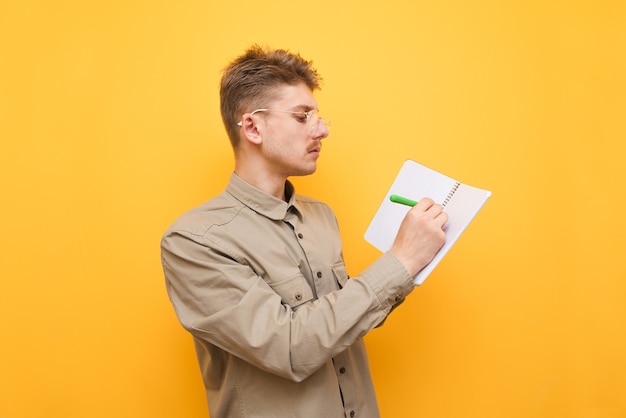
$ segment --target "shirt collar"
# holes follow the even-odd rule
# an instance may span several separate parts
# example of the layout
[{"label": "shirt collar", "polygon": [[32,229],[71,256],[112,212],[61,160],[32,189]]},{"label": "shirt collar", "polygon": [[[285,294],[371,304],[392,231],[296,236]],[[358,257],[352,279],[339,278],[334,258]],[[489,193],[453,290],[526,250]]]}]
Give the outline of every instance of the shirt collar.
[{"label": "shirt collar", "polygon": [[285,220],[288,212],[292,206],[295,210],[296,214],[301,215],[296,199],[295,189],[292,183],[287,180],[285,186],[285,190],[286,196],[289,196],[289,201],[286,202],[271,195],[251,185],[233,172],[227,186],[226,191],[242,203],[254,211],[273,220]]}]

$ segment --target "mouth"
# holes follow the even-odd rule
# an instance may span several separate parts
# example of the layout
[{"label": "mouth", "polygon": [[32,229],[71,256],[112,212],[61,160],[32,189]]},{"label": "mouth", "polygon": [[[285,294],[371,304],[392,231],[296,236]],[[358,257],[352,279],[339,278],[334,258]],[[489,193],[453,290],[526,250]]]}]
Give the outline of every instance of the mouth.
[{"label": "mouth", "polygon": [[310,153],[319,154],[321,150],[321,146],[317,145],[319,146],[312,147],[314,148],[309,149],[308,153]]}]

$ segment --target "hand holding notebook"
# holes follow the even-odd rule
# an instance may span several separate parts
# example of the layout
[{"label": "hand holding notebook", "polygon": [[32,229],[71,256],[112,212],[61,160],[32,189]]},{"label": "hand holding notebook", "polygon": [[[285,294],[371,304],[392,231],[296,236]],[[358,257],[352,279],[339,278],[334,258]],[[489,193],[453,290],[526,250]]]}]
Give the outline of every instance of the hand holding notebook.
[{"label": "hand holding notebook", "polygon": [[453,179],[411,160],[406,160],[371,222],[365,234],[365,239],[382,252],[389,251],[393,244],[401,224],[406,214],[420,199],[428,197],[441,204],[448,216],[448,220],[444,228],[446,235],[445,243],[429,264],[418,273],[414,280],[415,285],[420,285],[432,271],[454,244],[490,196],[492,192],[463,184]]}]

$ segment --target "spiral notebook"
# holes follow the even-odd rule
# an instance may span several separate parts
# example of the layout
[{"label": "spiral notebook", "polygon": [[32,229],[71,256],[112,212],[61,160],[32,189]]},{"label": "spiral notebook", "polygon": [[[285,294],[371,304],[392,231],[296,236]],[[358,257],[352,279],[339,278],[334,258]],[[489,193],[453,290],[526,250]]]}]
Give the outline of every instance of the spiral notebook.
[{"label": "spiral notebook", "polygon": [[425,197],[429,197],[444,206],[444,210],[448,215],[448,221],[444,227],[446,234],[446,242],[428,265],[422,269],[414,279],[414,285],[420,285],[440,262],[475,217],[491,195],[490,191],[481,189],[467,185],[411,160],[407,160],[403,164],[398,174],[373,218],[365,234],[365,240],[381,251],[386,252],[391,248],[400,225],[406,214],[412,207],[392,202],[389,197],[393,194],[398,195],[417,201]]}]

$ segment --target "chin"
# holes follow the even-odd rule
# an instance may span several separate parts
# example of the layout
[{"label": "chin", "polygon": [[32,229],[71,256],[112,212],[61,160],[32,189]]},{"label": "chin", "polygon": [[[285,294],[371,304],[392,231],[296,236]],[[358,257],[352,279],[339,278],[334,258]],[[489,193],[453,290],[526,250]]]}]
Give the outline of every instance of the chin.
[{"label": "chin", "polygon": [[295,170],[294,169],[294,174],[291,175],[293,176],[306,176],[315,173],[316,169],[317,169],[317,165],[316,164],[311,167],[300,167],[299,169]]}]

